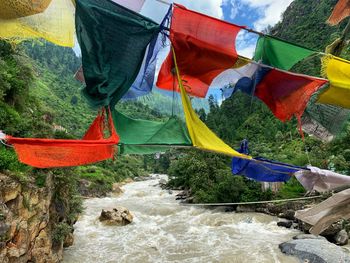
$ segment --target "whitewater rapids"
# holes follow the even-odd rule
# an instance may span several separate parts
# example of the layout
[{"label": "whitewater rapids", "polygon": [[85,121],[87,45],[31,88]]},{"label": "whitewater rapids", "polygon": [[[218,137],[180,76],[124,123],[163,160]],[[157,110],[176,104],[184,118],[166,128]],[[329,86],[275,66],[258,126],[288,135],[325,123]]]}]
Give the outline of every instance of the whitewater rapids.
[{"label": "whitewater rapids", "polygon": [[[295,258],[287,256],[281,253],[278,247],[280,243],[287,241],[300,232],[281,228],[276,225],[277,218],[262,214],[254,213],[228,213],[220,209],[211,210],[198,207],[183,206],[175,200],[175,192],[171,194],[157,186],[160,176],[153,176],[152,180],[130,183],[123,187],[125,193],[118,197],[98,198],[89,199],[84,201],[85,210],[75,225],[74,238],[74,245],[65,250],[63,262],[68,263],[91,263],[138,262],[142,263],[151,262],[206,262],[287,262],[299,262]],[[126,226],[105,226],[99,222],[98,218],[102,209],[111,209],[118,205],[124,206],[129,209],[134,216],[134,222]]]}]

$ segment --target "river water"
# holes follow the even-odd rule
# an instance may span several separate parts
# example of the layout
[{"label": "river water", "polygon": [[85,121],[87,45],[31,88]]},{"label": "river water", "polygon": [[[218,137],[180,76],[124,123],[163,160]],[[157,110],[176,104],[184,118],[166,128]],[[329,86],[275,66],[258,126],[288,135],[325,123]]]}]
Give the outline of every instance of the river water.
[{"label": "river water", "polygon": [[[225,212],[221,209],[208,209],[180,205],[175,199],[175,192],[171,194],[157,186],[159,180],[157,175],[151,180],[131,183],[124,186],[125,193],[118,197],[87,199],[84,203],[86,209],[75,225],[75,238],[74,245],[65,250],[63,263],[90,263],[137,262],[143,263],[152,262],[240,262],[299,262],[294,258],[283,254],[279,251],[278,244],[290,240],[299,231],[276,227],[277,218],[262,214],[254,213],[231,213]],[[105,226],[99,222],[98,218],[102,209],[110,209],[118,205],[124,206],[129,209],[134,216],[134,222],[126,226]]]}]

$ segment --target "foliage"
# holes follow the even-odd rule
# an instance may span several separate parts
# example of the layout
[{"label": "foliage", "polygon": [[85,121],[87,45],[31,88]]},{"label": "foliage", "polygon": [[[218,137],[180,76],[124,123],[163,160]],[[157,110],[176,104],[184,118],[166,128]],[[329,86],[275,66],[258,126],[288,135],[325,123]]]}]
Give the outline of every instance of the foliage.
[{"label": "foliage", "polygon": [[54,242],[59,244],[59,243],[63,242],[66,236],[73,231],[73,227],[68,224],[64,222],[59,222],[61,223],[56,224],[53,230],[52,237],[52,239]]},{"label": "foliage", "polygon": [[278,190],[277,197],[279,199],[286,199],[298,197],[302,197],[305,193],[305,190],[301,184],[293,177],[293,178],[289,180],[286,184],[285,183],[279,191]]},{"label": "foliage", "polygon": [[3,146],[0,145],[0,172],[3,171],[7,170],[14,171],[25,171],[26,169],[26,167],[18,161],[18,159],[15,153],[12,149],[7,149]]},{"label": "foliage", "polygon": [[236,202],[260,200],[268,200],[272,198],[272,192],[261,192],[261,184],[239,176],[232,176],[232,174],[228,164],[229,160],[227,158],[214,154],[199,152],[193,150],[186,152],[186,155],[179,158],[171,163],[169,170],[170,179],[169,184],[170,187],[183,187],[192,191],[195,202]]},{"label": "foliage", "polygon": [[78,216],[82,211],[82,201],[77,189],[77,177],[76,168],[64,168],[60,169],[53,169],[49,171],[53,174],[54,189],[55,189],[53,197],[56,210],[59,216],[63,218],[66,218],[66,222],[70,225],[75,222]]}]

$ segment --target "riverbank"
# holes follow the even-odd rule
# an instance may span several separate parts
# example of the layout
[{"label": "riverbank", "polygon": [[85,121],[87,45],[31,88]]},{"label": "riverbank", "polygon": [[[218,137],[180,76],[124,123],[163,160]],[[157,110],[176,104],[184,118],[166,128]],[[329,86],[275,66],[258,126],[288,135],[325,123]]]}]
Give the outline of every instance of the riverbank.
[{"label": "riverbank", "polygon": [[[262,213],[280,218],[276,225],[290,229],[296,229],[301,231],[306,234],[309,234],[310,227],[312,226],[295,218],[296,211],[306,209],[318,204],[326,199],[331,195],[326,195],[312,197],[300,198],[296,198],[292,201],[288,200],[273,200],[265,202],[250,202],[234,204],[224,204],[221,206],[225,207],[226,211],[233,211],[239,213],[249,213],[253,212]],[[329,242],[342,246],[348,244],[350,227],[350,220],[339,220],[333,224],[320,234],[322,236],[326,238]],[[176,195],[176,199],[187,205],[193,205],[195,206],[200,205],[204,207],[210,207],[213,205],[219,207],[221,204],[193,204],[193,199],[191,195],[191,190],[184,190]],[[168,189],[167,185],[164,183],[160,185],[165,189]]]},{"label": "riverbank", "polygon": [[[62,261],[63,248],[69,246],[73,243],[73,225],[77,219],[78,215],[81,211],[81,206],[80,199],[76,197],[75,192],[70,180],[74,180],[73,176],[67,169],[64,177],[59,171],[52,171],[45,174],[45,177],[21,176],[21,174],[7,173],[0,173],[0,262],[6,263],[19,262],[17,263],[35,262],[37,263],[58,262]],[[39,181],[38,178],[44,179]]]}]

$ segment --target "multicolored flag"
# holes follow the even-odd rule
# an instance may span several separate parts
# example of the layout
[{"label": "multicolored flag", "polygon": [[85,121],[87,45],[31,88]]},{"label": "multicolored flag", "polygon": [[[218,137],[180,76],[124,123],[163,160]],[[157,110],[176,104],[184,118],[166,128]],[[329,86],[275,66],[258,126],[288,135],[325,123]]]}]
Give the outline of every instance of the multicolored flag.
[{"label": "multicolored flag", "polygon": [[246,159],[251,159],[251,157],[247,155],[239,153],[233,149],[223,141],[213,132],[207,127],[205,123],[201,121],[192,107],[191,102],[186,92],[181,79],[179,69],[177,65],[177,61],[174,49],[173,48],[174,63],[176,76],[178,79],[179,86],[181,95],[181,99],[185,116],[188,132],[192,142],[193,146],[203,150],[219,153],[227,155],[234,157],[238,157]]},{"label": "multicolored flag", "polygon": [[[301,117],[304,112],[308,102],[311,96],[328,82],[327,80],[288,72],[272,68],[255,62],[252,62],[242,68],[251,69],[246,71],[247,75],[243,76],[239,79],[235,79],[235,84],[231,87],[233,92],[240,90],[245,93],[260,98],[270,109],[275,116],[282,121],[286,121],[291,119],[294,115],[298,120],[299,124],[299,128],[301,128]],[[256,70],[254,73],[250,70],[255,68]]]},{"label": "multicolored flag", "polygon": [[[172,20],[170,30],[170,38],[172,45],[177,55],[177,61],[182,80],[187,93],[190,95],[198,97],[205,97],[209,87],[215,77],[225,70],[233,67],[237,61],[238,57],[235,47],[236,36],[242,27],[238,26],[189,10],[182,6],[175,4],[174,6]],[[162,89],[179,91],[178,84],[175,75],[172,53],[170,52],[162,66],[158,77],[157,86]]]}]

